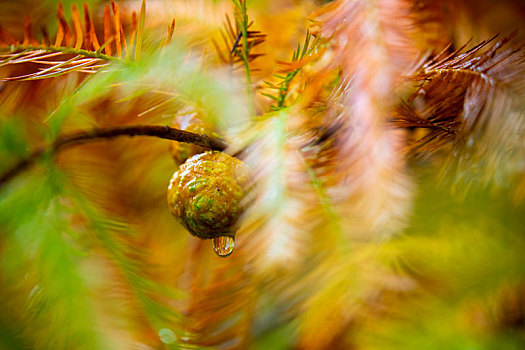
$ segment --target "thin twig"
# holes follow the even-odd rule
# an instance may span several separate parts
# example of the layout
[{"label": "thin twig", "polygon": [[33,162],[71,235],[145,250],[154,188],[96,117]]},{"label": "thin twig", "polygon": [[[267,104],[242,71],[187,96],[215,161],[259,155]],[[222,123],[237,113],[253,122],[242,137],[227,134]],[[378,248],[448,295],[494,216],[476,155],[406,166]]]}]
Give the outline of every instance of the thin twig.
[{"label": "thin twig", "polygon": [[[77,48],[69,47],[36,46],[12,45],[12,46],[0,48],[0,52],[8,52],[20,54],[22,55],[27,52],[38,51],[54,53],[73,54],[81,55],[85,57],[96,58],[107,61],[120,61],[120,59],[110,56],[103,54],[98,51],[91,51]],[[19,53],[18,51],[23,51]]]},{"label": "thin twig", "polygon": [[63,148],[102,139],[108,139],[120,136],[147,136],[161,138],[181,142],[189,143],[213,150],[223,151],[227,148],[227,144],[220,140],[215,138],[186,131],[172,128],[168,126],[152,125],[133,125],[131,126],[101,127],[89,130],[72,132],[58,137],[52,144],[35,150],[27,157],[16,164],[9,170],[0,177],[0,185],[4,184],[32,165],[43,155],[49,153],[54,153]]}]

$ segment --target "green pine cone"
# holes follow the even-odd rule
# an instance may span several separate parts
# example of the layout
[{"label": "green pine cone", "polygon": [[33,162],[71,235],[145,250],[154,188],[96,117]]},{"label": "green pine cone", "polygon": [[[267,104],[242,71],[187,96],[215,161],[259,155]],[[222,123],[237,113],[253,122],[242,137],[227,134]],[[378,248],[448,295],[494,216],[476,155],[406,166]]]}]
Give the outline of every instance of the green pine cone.
[{"label": "green pine cone", "polygon": [[243,162],[224,153],[216,151],[209,151],[191,157],[174,173],[168,188],[168,204],[171,212],[187,229],[191,234],[204,239],[209,239],[221,236],[234,236],[237,229],[237,222],[242,212],[241,201],[245,193],[249,178],[249,169]]}]

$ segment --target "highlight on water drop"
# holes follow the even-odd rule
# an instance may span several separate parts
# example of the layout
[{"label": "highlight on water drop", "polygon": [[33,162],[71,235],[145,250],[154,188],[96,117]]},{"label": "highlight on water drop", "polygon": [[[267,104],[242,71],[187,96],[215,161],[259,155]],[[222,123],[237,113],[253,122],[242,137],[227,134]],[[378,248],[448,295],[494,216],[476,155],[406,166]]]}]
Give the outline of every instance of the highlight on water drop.
[{"label": "highlight on water drop", "polygon": [[234,249],[234,238],[229,236],[221,236],[213,238],[213,248],[216,254],[220,257],[226,257],[230,255],[233,251]]}]

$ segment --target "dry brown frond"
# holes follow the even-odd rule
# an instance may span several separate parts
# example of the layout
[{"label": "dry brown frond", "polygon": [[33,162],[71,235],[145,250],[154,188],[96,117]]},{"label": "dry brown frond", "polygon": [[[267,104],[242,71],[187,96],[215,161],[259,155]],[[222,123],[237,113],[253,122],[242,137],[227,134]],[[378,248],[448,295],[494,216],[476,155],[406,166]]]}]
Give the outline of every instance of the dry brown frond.
[{"label": "dry brown frond", "polygon": [[388,127],[386,117],[397,100],[395,89],[415,58],[417,51],[411,39],[413,24],[410,19],[410,2],[402,0],[390,1],[369,1],[356,0],[333,2],[316,14],[315,21],[319,28],[319,34],[329,39],[332,46],[331,58],[327,67],[340,67],[344,87],[341,99],[331,102],[335,112],[327,113],[342,126],[334,136],[335,152],[331,152],[331,170],[324,173],[330,173],[333,184],[327,191],[336,203],[345,203],[342,216],[347,219],[348,234],[358,237],[376,237],[390,234],[400,229],[402,220],[410,203],[410,181],[405,173],[403,156],[400,151],[402,147],[402,134]]},{"label": "dry brown frond", "polygon": [[110,56],[112,55],[111,44],[112,34],[111,15],[109,5],[105,5],[104,10],[104,36],[105,48],[104,48],[106,55]]},{"label": "dry brown frond", "polygon": [[45,39],[41,45],[33,39],[30,20],[26,19],[24,41],[20,44],[4,31],[0,38],[0,44],[13,46],[8,48],[8,53],[3,55],[0,61],[0,66],[26,63],[36,64],[37,70],[30,73],[8,77],[4,80],[31,80],[52,77],[76,71],[88,73],[93,73],[107,64],[112,58],[97,52],[100,47],[86,4],[84,8],[84,27],[76,4],[72,6],[72,26],[75,30],[73,35],[65,18],[63,5],[59,3],[57,11],[58,27],[53,46],[49,46],[50,41],[45,34]]},{"label": "dry brown frond", "polygon": [[95,31],[94,25],[89,13],[89,9],[87,3],[84,3],[84,14],[85,32],[84,30],[85,37],[84,42],[85,40],[85,46],[86,50],[93,50],[98,51],[100,47]]},{"label": "dry brown frond", "polygon": [[484,157],[486,162],[497,168],[498,159],[509,159],[506,157],[490,156],[508,149],[519,150],[523,148],[518,141],[519,136],[523,129],[523,109],[522,102],[525,95],[525,49],[510,47],[508,43],[516,34],[512,34],[494,43],[495,38],[482,42],[471,49],[464,52],[464,46],[450,54],[443,51],[423,65],[418,71],[408,78],[420,83],[419,90],[411,97],[410,103],[399,106],[393,119],[394,124],[401,127],[427,130],[421,137],[417,137],[408,147],[409,152],[426,158],[447,144],[452,146],[458,154],[458,158],[467,157]]},{"label": "dry brown frond", "polygon": [[290,135],[293,124],[285,114],[261,122],[258,127],[263,136],[246,151],[246,162],[252,166],[255,186],[251,194],[249,209],[243,221],[243,228],[239,235],[239,241],[251,255],[254,262],[254,269],[261,273],[272,273],[276,270],[289,270],[297,267],[303,261],[306,248],[312,239],[312,230],[323,216],[322,200],[316,191],[309,173],[309,165],[305,162],[301,149],[304,142],[300,137]]},{"label": "dry brown frond", "polygon": [[83,35],[80,14],[76,5],[73,4],[72,9],[72,14],[73,22],[75,30],[75,35],[76,39],[75,43],[74,48],[78,49],[82,47],[83,41]]},{"label": "dry brown frond", "polygon": [[114,41],[116,45],[117,57],[122,57],[121,31],[120,12],[118,5],[113,1],[111,1],[111,6],[113,13],[113,20],[114,30],[113,32],[115,36],[115,41]]},{"label": "dry brown frond", "polygon": [[[142,36],[138,26],[144,22],[145,11],[143,2],[139,20],[135,12],[131,12],[131,31],[129,48],[126,40],[122,22],[121,12],[117,3],[113,2],[105,6],[103,11],[104,55],[101,51],[101,48],[87,4],[84,4],[83,24],[80,13],[76,5],[72,5],[72,22],[70,26],[66,19],[62,3],[58,3],[57,16],[57,31],[53,46],[46,31],[42,43],[38,43],[34,38],[31,28],[31,21],[27,18],[24,23],[24,38],[21,43],[4,29],[0,27],[0,54],[0,66],[11,65],[25,63],[32,69],[30,73],[10,76],[4,80],[32,80],[53,77],[72,72],[94,73],[111,62],[118,59],[111,56],[115,54],[119,59],[129,59],[140,56]],[[173,33],[173,26],[170,26],[168,35],[169,39]]]},{"label": "dry brown frond", "polygon": [[65,45],[63,46],[70,46],[71,34],[66,20],[64,14],[64,10],[63,6],[61,2],[59,2],[57,11],[58,23],[58,28],[56,36],[55,45],[53,46],[58,47],[62,46],[62,42],[65,38]]}]

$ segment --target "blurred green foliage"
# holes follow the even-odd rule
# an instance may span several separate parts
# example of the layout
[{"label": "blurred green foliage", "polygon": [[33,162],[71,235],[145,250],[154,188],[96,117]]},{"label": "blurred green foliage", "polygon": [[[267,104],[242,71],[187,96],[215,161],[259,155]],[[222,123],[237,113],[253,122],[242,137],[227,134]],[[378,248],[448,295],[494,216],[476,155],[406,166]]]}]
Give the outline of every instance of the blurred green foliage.
[{"label": "blurred green foliage", "polygon": [[[328,107],[318,100],[314,117],[291,97],[325,71],[303,74],[303,65],[291,71],[285,85],[279,86],[278,112],[262,112],[267,105],[246,93],[246,86],[230,66],[207,62],[183,35],[167,46],[158,45],[165,39],[165,28],[156,28],[146,31],[141,59],[113,62],[95,74],[76,79],[66,75],[46,82],[8,82],[13,99],[5,98],[4,110],[17,110],[17,114],[0,115],[0,173],[6,170],[33,150],[70,131],[108,125],[151,124],[168,125],[177,117],[196,116],[213,125],[217,134],[229,141],[254,169],[257,186],[250,195],[251,206],[238,240],[239,245],[230,259],[215,258],[210,245],[189,236],[169,215],[164,192],[176,167],[171,162],[166,141],[134,138],[103,141],[40,157],[35,165],[0,189],[0,349],[230,349],[401,349],[516,350],[525,348],[525,205],[515,194],[523,175],[516,164],[508,164],[514,177],[496,178],[490,172],[482,174],[494,181],[482,184],[466,173],[441,175],[441,154],[427,162],[414,161],[401,166],[414,180],[414,187],[395,189],[415,193],[404,229],[391,237],[353,237],[360,227],[345,224],[353,209],[369,208],[360,201],[337,202],[342,187],[329,185],[336,170],[318,171],[304,154],[328,143],[333,135],[321,135],[317,123],[301,135],[304,120],[323,119]],[[58,1],[46,0],[34,6],[36,25],[51,23]],[[0,23],[23,10],[31,1],[0,3]],[[336,80],[316,91],[315,99],[345,83],[339,71]],[[266,6],[282,6],[277,1],[255,1],[247,4],[264,12]],[[320,152],[315,155],[338,170],[346,165]],[[343,186],[360,187],[345,177]],[[378,206],[369,216],[384,214]],[[103,2],[90,0],[93,9]],[[65,1],[67,10],[74,1]]]}]

